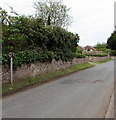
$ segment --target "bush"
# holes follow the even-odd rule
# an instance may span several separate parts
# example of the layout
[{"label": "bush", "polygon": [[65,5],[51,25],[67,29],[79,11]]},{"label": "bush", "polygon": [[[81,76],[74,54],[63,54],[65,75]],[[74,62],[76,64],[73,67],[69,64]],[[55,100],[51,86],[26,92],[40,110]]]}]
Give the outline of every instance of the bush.
[{"label": "bush", "polygon": [[108,55],[106,54],[92,54],[88,53],[90,54],[84,54],[87,56],[100,57],[104,57]]},{"label": "bush", "polygon": [[61,60],[65,61],[73,59],[75,56],[75,54],[78,41],[79,43],[79,38],[78,34],[75,34],[64,29],[58,26],[54,27],[47,25],[45,27],[45,21],[41,18],[35,18],[31,16],[25,16],[21,15],[17,16],[16,15],[12,16],[9,15],[4,18],[11,18],[8,23],[4,22],[2,23],[3,37],[3,54],[2,63],[5,64],[9,63],[9,59],[7,55],[10,52],[14,52],[15,54],[13,60],[14,67],[17,68],[17,66],[21,66],[24,63],[30,63],[36,61],[45,62],[49,61],[50,62],[54,59],[58,60],[62,59]]},{"label": "bush", "polygon": [[82,48],[78,46],[76,49],[77,54],[78,53],[82,53],[81,54],[83,53],[83,49]]},{"label": "bush", "polygon": [[[15,70],[18,66],[20,66],[25,63],[29,63],[28,64],[36,61],[45,62],[51,62],[55,57],[54,53],[50,51],[44,52],[38,52],[35,50],[24,50],[26,51],[22,51],[14,53],[13,62],[13,66]],[[7,54],[3,54],[2,57],[2,64],[9,64],[10,59]]]},{"label": "bush", "polygon": [[75,56],[77,58],[85,58],[85,55],[80,53],[76,53]]},{"label": "bush", "polygon": [[10,62],[9,61],[8,54],[3,53],[2,56],[2,64],[6,64]]},{"label": "bush", "polygon": [[115,56],[116,56],[116,50],[112,50],[110,54],[110,55]]}]

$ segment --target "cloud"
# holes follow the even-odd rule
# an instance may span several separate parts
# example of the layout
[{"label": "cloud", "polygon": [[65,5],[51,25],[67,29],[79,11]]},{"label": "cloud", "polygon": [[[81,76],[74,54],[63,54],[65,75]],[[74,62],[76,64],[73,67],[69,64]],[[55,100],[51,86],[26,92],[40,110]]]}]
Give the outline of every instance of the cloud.
[{"label": "cloud", "polygon": [[112,31],[113,33],[114,25],[114,7],[113,9],[114,4],[114,0],[96,0],[77,0],[72,0],[67,2],[67,0],[65,0],[65,5],[66,3],[68,7],[72,7],[71,13],[70,14],[74,17],[74,21],[69,29],[71,31],[79,33],[81,39],[80,40],[79,44],[83,46],[88,44],[93,45],[94,45],[98,42],[107,42],[107,39],[110,35]]},{"label": "cloud", "polygon": [[9,7],[7,6],[10,6],[14,8],[14,10],[21,14],[23,14],[30,15],[34,13],[33,2],[36,0],[0,0],[0,6],[5,9],[9,11],[10,11]]}]

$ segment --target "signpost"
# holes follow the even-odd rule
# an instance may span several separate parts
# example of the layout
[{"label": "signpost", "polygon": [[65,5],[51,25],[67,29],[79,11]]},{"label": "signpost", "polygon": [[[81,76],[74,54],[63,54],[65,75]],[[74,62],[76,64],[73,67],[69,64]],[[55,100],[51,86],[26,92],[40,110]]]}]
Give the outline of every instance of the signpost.
[{"label": "signpost", "polygon": [[10,79],[11,85],[13,82],[13,59],[14,53],[13,52],[9,52],[10,64]]}]

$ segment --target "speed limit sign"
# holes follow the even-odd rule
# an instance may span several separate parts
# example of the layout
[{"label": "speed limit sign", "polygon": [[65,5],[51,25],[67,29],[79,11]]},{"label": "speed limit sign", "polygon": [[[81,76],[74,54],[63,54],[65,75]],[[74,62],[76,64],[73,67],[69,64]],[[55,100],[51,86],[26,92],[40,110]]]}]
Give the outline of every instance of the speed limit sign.
[{"label": "speed limit sign", "polygon": [[14,56],[14,53],[13,52],[9,52],[8,56],[10,57],[10,58]]}]

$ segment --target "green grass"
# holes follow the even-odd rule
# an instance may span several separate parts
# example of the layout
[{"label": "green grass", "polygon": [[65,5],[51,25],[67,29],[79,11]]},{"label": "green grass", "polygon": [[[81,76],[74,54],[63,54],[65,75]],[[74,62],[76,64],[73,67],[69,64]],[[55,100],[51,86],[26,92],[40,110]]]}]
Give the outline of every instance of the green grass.
[{"label": "green grass", "polygon": [[2,88],[2,95],[4,96],[20,90],[26,88],[30,86],[38,84],[36,85],[38,85],[45,82],[52,80],[55,78],[61,77],[62,76],[67,75],[74,72],[85,69],[95,66],[89,63],[85,63],[83,64],[76,65],[66,68],[67,69],[63,69],[56,71],[48,73],[35,77],[33,77],[25,79],[19,81],[15,81],[12,85],[9,83],[3,85]]},{"label": "green grass", "polygon": [[105,63],[112,60],[113,59],[109,59],[99,62],[93,62],[99,64]]}]

